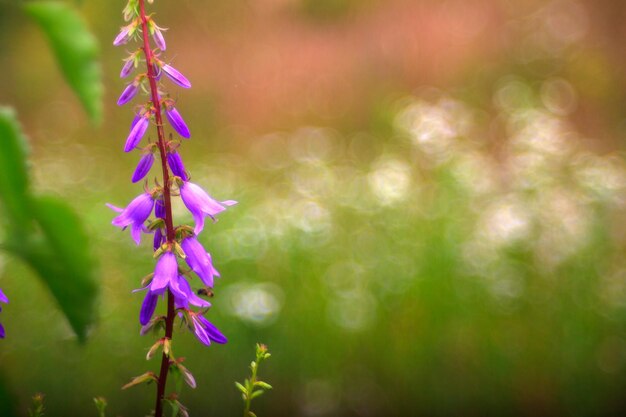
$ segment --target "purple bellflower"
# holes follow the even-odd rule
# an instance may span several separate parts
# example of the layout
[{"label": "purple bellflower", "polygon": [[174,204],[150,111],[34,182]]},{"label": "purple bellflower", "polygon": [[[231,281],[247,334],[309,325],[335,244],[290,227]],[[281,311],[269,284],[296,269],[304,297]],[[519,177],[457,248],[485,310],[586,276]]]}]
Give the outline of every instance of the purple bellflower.
[{"label": "purple bellflower", "polygon": [[197,235],[203,230],[205,217],[208,216],[215,220],[215,216],[226,209],[226,206],[231,206],[237,204],[237,201],[230,200],[219,202],[210,197],[202,188],[197,185],[190,182],[184,182],[180,187],[180,194],[183,201],[188,210],[192,213],[195,223],[194,233]]},{"label": "purple bellflower", "polygon": [[135,61],[134,57],[129,57],[131,58],[126,59],[120,73],[120,78],[125,78],[129,76],[132,72],[134,68]]},{"label": "purple bellflower", "polygon": [[168,164],[174,175],[180,177],[183,181],[187,181],[188,179],[182,159],[180,156],[180,154],[174,151],[170,151],[167,156]]},{"label": "purple bellflower", "polygon": [[127,85],[120,96],[117,102],[118,106],[122,106],[130,101],[136,96],[139,91],[139,82],[135,81]]},{"label": "purple bellflower", "polygon": [[131,23],[131,24],[121,28],[121,30],[114,40],[113,45],[115,46],[119,46],[123,44],[126,44],[132,37],[136,29],[136,25],[135,23]]},{"label": "purple bellflower", "polygon": [[108,207],[120,213],[112,222],[113,225],[124,229],[130,225],[131,227],[131,235],[136,244],[140,244],[141,235],[144,225],[144,223],[150,215],[154,207],[155,201],[152,195],[148,193],[143,193],[131,201],[131,203],[124,209],[118,208],[109,204]]},{"label": "purple bellflower", "polygon": [[211,306],[209,302],[201,298],[195,294],[190,285],[187,281],[183,275],[179,275],[179,285],[180,293],[173,293],[176,298],[176,304],[178,308],[188,308],[190,304],[197,307],[203,308],[207,308]]},{"label": "purple bellflower", "polygon": [[195,236],[191,236],[182,240],[181,245],[186,256],[185,260],[190,268],[197,274],[205,285],[212,288],[214,284],[214,276],[220,277],[219,272],[213,267],[211,256],[198,241]]},{"label": "purple bellflower", "polygon": [[171,81],[180,86],[184,88],[191,88],[191,84],[189,80],[176,69],[168,64],[162,64],[161,68],[165,74]]},{"label": "purple bellflower", "polygon": [[227,339],[219,330],[219,329],[206,319],[203,315],[199,314],[192,314],[192,319],[194,330],[196,337],[204,344],[208,346],[213,342],[221,344],[227,343]]},{"label": "purple bellflower", "polygon": [[158,299],[158,295],[148,291],[145,297],[141,307],[140,314],[140,325],[144,326],[149,322],[153,315],[157,305]]},{"label": "purple bellflower", "polygon": [[153,279],[148,290],[154,294],[163,294],[167,288],[171,288],[173,292],[180,292],[178,285],[178,266],[176,258],[176,255],[171,252],[165,252],[159,259],[156,266]]},{"label": "purple bellflower", "polygon": [[[154,251],[158,250],[163,243],[165,243],[166,237],[163,232],[163,228],[157,228],[154,232],[153,247]],[[164,204],[162,200],[156,200],[155,209],[155,217],[162,219],[165,219],[165,209]]]},{"label": "purple bellflower", "polygon": [[139,117],[132,127],[128,136],[124,147],[124,151],[129,152],[136,148],[146,132],[149,126],[149,118],[148,113]]},{"label": "purple bellflower", "polygon": [[[7,297],[2,290],[1,288],[0,290],[0,302],[4,303],[8,303],[9,301]],[[0,324],[0,338],[5,338],[5,330],[2,324]],[[1,307],[0,310],[1,312]]]},{"label": "purple bellflower", "polygon": [[166,43],[164,37],[162,33],[162,29],[154,25],[154,28],[152,32],[152,36],[154,41],[157,46],[161,51],[165,51],[166,49]]},{"label": "purple bellflower", "polygon": [[151,152],[144,154],[140,160],[135,170],[131,179],[133,183],[135,183],[143,179],[147,175],[151,168],[154,162],[154,154]]},{"label": "purple bellflower", "polygon": [[168,106],[165,110],[166,118],[170,124],[179,135],[185,138],[190,138],[190,132],[184,120],[176,108],[172,106]]}]

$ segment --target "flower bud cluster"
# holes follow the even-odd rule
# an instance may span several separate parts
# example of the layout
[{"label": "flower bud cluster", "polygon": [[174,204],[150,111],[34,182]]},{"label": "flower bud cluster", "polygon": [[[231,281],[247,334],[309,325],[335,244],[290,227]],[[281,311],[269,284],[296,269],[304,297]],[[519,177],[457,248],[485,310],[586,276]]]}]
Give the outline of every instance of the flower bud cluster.
[{"label": "flower bud cluster", "polygon": [[[154,271],[143,284],[146,293],[139,315],[143,333],[163,320],[163,316],[153,317],[160,298],[168,295],[174,298],[175,308],[185,325],[193,331],[200,342],[208,346],[213,342],[226,344],[227,338],[203,316],[211,304],[196,294],[192,287],[193,277],[199,278],[200,293],[209,293],[219,272],[215,269],[211,256],[198,240],[198,236],[204,229],[206,216],[215,221],[217,215],[236,202],[231,200],[219,201],[213,198],[197,184],[192,183],[179,152],[182,140],[191,138],[191,133],[184,119],[176,107],[176,101],[167,94],[161,82],[163,78],[182,88],[191,88],[191,83],[183,74],[164,60],[161,54],[166,50],[165,29],[157,25],[152,16],[146,16],[140,13],[139,0],[130,0],[123,13],[126,22],[113,42],[115,46],[131,44],[135,40],[140,45],[125,58],[120,74],[123,79],[135,75],[124,88],[116,104],[122,106],[132,102],[146,91],[147,99],[141,100],[134,106],[134,115],[124,147],[125,152],[137,151],[141,156],[130,180],[135,183],[145,179],[153,166],[155,159],[160,158],[167,172],[162,172],[163,184],[156,180],[153,187],[149,189],[147,180],[143,192],[123,208],[108,206],[119,214],[113,219],[112,224],[123,229],[130,227],[131,238],[139,245],[143,234],[153,234],[154,257],[158,259]],[[170,197],[179,196],[194,218],[194,227],[185,225],[175,226],[171,218]],[[167,120],[174,133],[182,139],[165,138],[163,120]],[[153,143],[147,134],[151,126],[156,127],[157,139]],[[150,38],[157,48],[150,47]]]}]

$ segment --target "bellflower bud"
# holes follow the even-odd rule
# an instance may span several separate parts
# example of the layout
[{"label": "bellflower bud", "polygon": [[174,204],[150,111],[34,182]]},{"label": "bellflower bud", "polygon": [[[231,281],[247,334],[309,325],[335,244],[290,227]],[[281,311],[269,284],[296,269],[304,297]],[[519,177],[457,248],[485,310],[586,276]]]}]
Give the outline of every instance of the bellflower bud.
[{"label": "bellflower bud", "polygon": [[148,291],[144,299],[140,312],[140,324],[143,326],[147,324],[151,319],[153,315],[157,305],[158,299],[158,295],[152,293]]},{"label": "bellflower bud", "polygon": [[127,85],[120,96],[117,102],[118,106],[122,106],[132,100],[137,94],[139,90],[139,84],[137,81],[133,81],[133,82]]},{"label": "bellflower bud", "polygon": [[188,79],[184,76],[177,70],[173,67],[167,64],[162,64],[161,68],[165,74],[171,81],[180,86],[184,88],[191,88],[191,84]]},{"label": "bellflower bud", "polygon": [[139,118],[132,128],[126,141],[124,148],[124,152],[129,152],[136,148],[139,143],[147,130],[149,126],[149,117],[146,113],[146,115],[140,116]]},{"label": "bellflower bud", "polygon": [[114,40],[113,45],[115,46],[119,46],[123,44],[125,44],[130,40],[136,29],[136,23],[133,23],[121,28],[121,30]]},{"label": "bellflower bud", "polygon": [[134,172],[131,180],[134,183],[138,182],[146,176],[150,170],[153,164],[154,160],[154,155],[151,151],[142,157],[139,162]]},{"label": "bellflower bud", "polygon": [[185,138],[190,138],[190,132],[185,122],[179,112],[172,106],[170,106],[165,109],[166,118],[170,124],[179,135]]},{"label": "bellflower bud", "polygon": [[126,60],[121,70],[120,74],[120,78],[125,78],[131,74],[134,68],[134,58],[130,58]]},{"label": "bellflower bud", "polygon": [[180,177],[183,181],[187,181],[188,179],[183,162],[180,156],[180,154],[174,151],[170,151],[167,156],[168,164],[174,175]]}]

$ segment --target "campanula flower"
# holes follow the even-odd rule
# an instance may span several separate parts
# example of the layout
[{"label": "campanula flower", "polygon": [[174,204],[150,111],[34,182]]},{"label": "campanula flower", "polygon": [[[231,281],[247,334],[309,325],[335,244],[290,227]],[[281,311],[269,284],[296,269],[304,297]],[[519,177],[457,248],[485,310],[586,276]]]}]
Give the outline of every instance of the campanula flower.
[{"label": "campanula flower", "polygon": [[120,78],[125,78],[131,74],[134,68],[134,59],[133,57],[126,59],[120,73]]},{"label": "campanula flower", "polygon": [[171,252],[165,252],[159,259],[155,268],[154,276],[149,288],[149,291],[154,294],[162,294],[169,287],[173,287],[173,291],[180,292],[178,289],[178,266],[176,256]]},{"label": "campanula flower", "polygon": [[191,316],[195,334],[198,339],[204,344],[208,346],[213,342],[221,344],[227,343],[227,338],[210,322],[203,316],[200,314],[192,314]]},{"label": "campanula flower", "polygon": [[146,176],[150,170],[154,162],[154,155],[151,151],[142,156],[135,170],[131,179],[133,183],[138,182]]},{"label": "campanula flower", "polygon": [[152,317],[156,308],[158,300],[158,295],[151,292],[147,291],[146,295],[142,304],[140,311],[140,323],[142,326],[148,323]]},{"label": "campanula flower", "polygon": [[124,44],[126,44],[131,38],[135,31],[137,26],[136,23],[132,23],[128,25],[123,27],[122,27],[119,33],[114,40],[113,44],[114,46],[118,46]]},{"label": "campanula flower", "polygon": [[184,120],[180,114],[175,107],[171,106],[167,106],[165,109],[166,118],[170,124],[179,135],[185,138],[190,138],[190,132]]},{"label": "campanula flower", "polygon": [[180,156],[180,154],[174,151],[170,151],[167,156],[168,164],[174,175],[180,177],[183,181],[187,181],[188,179],[182,159]]},{"label": "campanula flower", "polygon": [[205,217],[208,216],[214,219],[217,214],[227,209],[225,208],[238,203],[236,201],[230,200],[219,202],[210,197],[202,188],[197,185],[190,182],[184,182],[180,187],[180,194],[183,201],[188,210],[192,213],[195,223],[194,233],[197,235],[203,230]]},{"label": "campanula flower", "polygon": [[184,88],[191,88],[191,84],[189,80],[173,67],[167,64],[162,64],[161,68],[165,74],[171,81],[180,86]]},{"label": "campanula flower", "polygon": [[139,91],[139,84],[137,81],[133,81],[133,82],[127,85],[120,96],[117,102],[118,106],[122,106],[130,101],[136,96]]},{"label": "campanula flower", "polygon": [[123,229],[131,225],[131,235],[134,241],[138,244],[140,243],[141,233],[143,229],[144,223],[150,215],[154,206],[154,199],[152,195],[148,193],[143,193],[131,201],[127,207],[123,209],[110,205],[108,207],[120,213],[118,216],[113,219],[112,224]]},{"label": "campanula flower", "polygon": [[149,126],[149,116],[150,115],[146,114],[139,117],[132,127],[132,128],[127,138],[124,148],[124,152],[129,152],[136,148],[139,143],[143,137]]},{"label": "campanula flower", "polygon": [[161,28],[157,27],[156,28],[156,24],[152,33],[153,40],[154,40],[158,48],[165,52],[166,49],[166,43],[162,33]]},{"label": "campanula flower", "polygon": [[188,265],[200,278],[205,285],[213,288],[215,276],[220,276],[218,271],[213,267],[211,256],[198,241],[194,235],[181,240],[181,245],[186,256],[185,260]]},{"label": "campanula flower", "polygon": [[180,308],[188,308],[190,304],[197,307],[204,308],[210,307],[212,305],[207,301],[200,297],[194,292],[184,276],[179,274],[178,288],[180,291],[178,294],[173,292],[176,299],[176,305]]}]

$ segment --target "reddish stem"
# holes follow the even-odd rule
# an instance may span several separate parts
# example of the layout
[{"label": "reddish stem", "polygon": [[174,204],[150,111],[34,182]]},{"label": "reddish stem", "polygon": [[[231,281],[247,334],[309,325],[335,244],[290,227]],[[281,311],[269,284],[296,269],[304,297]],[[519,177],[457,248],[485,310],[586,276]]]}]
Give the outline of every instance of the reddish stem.
[{"label": "reddish stem", "polygon": [[[161,106],[154,67],[154,56],[149,42],[148,19],[145,12],[144,0],[139,0],[140,17],[141,21],[143,41],[143,47],[147,68],[147,77],[149,81],[152,105],[154,109],[154,115],[156,123],[158,139],[157,143],[160,155],[162,171],[163,185],[163,198],[165,213],[166,239],[168,243],[173,243],[175,239],[175,231],[173,225],[170,188],[170,178],[167,163],[167,151],[161,111]],[[162,417],[163,413],[163,402],[168,372],[170,364],[168,356],[164,353],[162,357],[160,372],[157,387],[157,395],[155,409],[155,417]],[[173,331],[173,325],[175,314],[174,298],[168,289],[168,296],[165,337],[171,340]]]}]

